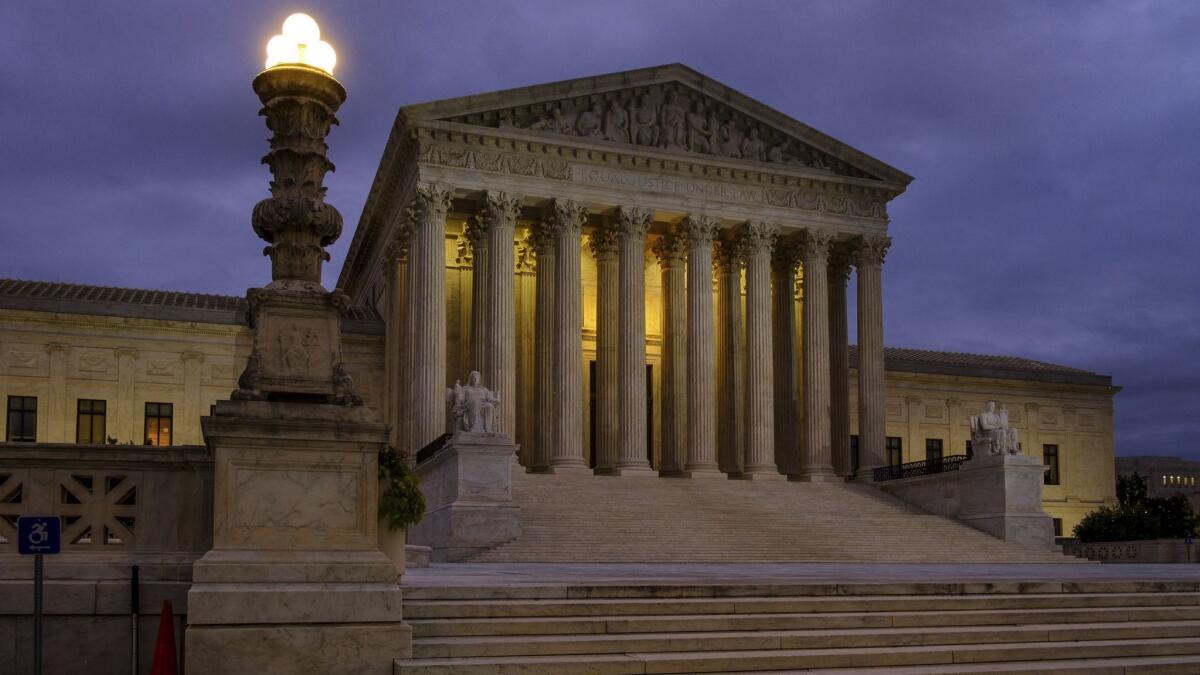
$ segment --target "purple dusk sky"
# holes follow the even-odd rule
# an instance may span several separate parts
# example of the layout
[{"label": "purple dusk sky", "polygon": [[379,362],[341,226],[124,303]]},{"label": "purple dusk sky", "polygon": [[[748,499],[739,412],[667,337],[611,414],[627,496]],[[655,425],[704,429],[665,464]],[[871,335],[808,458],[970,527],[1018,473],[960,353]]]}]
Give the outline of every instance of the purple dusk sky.
[{"label": "purple dusk sky", "polygon": [[292,10],[312,13],[339,54],[337,74],[350,94],[329,141],[337,172],[328,178],[329,200],[343,212],[348,227],[324,272],[327,285],[335,280],[399,105],[679,61],[917,177],[891,208],[893,245],[885,270],[885,335],[892,346],[1020,355],[1108,373],[1125,390],[1117,396],[1117,453],[1182,455],[1200,460],[1200,205],[1200,3],[1185,2],[756,2],[752,1],[330,2],[7,2],[0,6],[0,186],[0,276],[231,294],[265,283],[270,270],[249,222],[251,205],[266,195],[268,172],[259,163],[267,136],[249,80],[262,66],[265,43]]}]

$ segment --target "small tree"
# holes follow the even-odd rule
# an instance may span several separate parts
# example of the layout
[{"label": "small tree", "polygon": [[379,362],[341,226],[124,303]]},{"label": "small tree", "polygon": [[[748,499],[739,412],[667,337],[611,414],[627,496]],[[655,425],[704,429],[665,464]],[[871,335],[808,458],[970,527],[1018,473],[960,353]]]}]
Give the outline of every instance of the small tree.
[{"label": "small tree", "polygon": [[1118,476],[1116,492],[1119,502],[1124,505],[1132,505],[1141,504],[1146,501],[1148,490],[1146,480],[1136,472],[1130,476]]}]

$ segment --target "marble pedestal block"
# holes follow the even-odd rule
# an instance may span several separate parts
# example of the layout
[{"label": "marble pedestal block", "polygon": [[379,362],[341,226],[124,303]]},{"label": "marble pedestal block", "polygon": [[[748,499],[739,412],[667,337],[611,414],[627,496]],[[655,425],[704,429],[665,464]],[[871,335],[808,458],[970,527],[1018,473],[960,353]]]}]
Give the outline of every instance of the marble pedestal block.
[{"label": "marble pedestal block", "polygon": [[517,448],[507,437],[497,434],[459,432],[452,437],[445,448],[415,468],[428,505],[423,520],[409,529],[409,542],[430,547],[434,562],[455,562],[513,539],[520,535],[520,509],[513,504],[511,473]]},{"label": "marble pedestal block", "polygon": [[321,404],[248,401],[218,402],[214,415],[202,419],[205,440],[214,458],[214,547],[193,566],[193,585],[188,595],[187,671],[199,673],[391,673],[393,659],[411,655],[411,629],[401,622],[401,593],[394,564],[378,549],[377,526],[378,491],[377,452],[387,441],[387,426],[370,422],[365,408]]},{"label": "marble pedestal block", "polygon": [[1023,454],[980,455],[964,463],[958,471],[959,519],[965,523],[999,538],[1048,550],[1055,544],[1052,518],[1042,510],[1042,489],[1046,467],[1038,460]]}]

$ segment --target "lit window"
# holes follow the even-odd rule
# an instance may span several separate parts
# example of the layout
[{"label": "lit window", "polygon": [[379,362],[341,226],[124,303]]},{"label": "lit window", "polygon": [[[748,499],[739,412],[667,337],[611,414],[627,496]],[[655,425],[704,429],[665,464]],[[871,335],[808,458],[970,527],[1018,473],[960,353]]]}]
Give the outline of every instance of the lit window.
[{"label": "lit window", "polygon": [[106,400],[77,399],[77,443],[102,444],[106,441]]},{"label": "lit window", "polygon": [[172,435],[173,404],[168,403],[153,403],[147,402],[145,408],[145,445],[166,446],[171,445]]},{"label": "lit window", "polygon": [[8,396],[7,438],[8,442],[36,442],[37,408],[37,398],[29,396]]},{"label": "lit window", "polygon": [[1050,466],[1044,476],[1044,484],[1049,485],[1060,485],[1059,447],[1054,444],[1043,445],[1043,463]]}]

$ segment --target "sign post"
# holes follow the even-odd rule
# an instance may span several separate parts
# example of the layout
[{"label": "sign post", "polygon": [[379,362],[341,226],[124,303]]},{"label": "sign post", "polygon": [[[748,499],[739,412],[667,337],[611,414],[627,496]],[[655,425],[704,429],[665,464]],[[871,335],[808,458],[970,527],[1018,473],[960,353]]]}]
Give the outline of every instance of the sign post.
[{"label": "sign post", "polygon": [[1185,542],[1187,554],[1187,561],[1191,563],[1191,555],[1193,540],[1191,536],[1185,538]]},{"label": "sign post", "polygon": [[43,637],[43,556],[58,554],[61,548],[61,519],[57,516],[20,516],[18,520],[18,551],[20,555],[34,555],[34,625],[33,638],[34,646],[33,671],[34,675],[42,675]]}]

